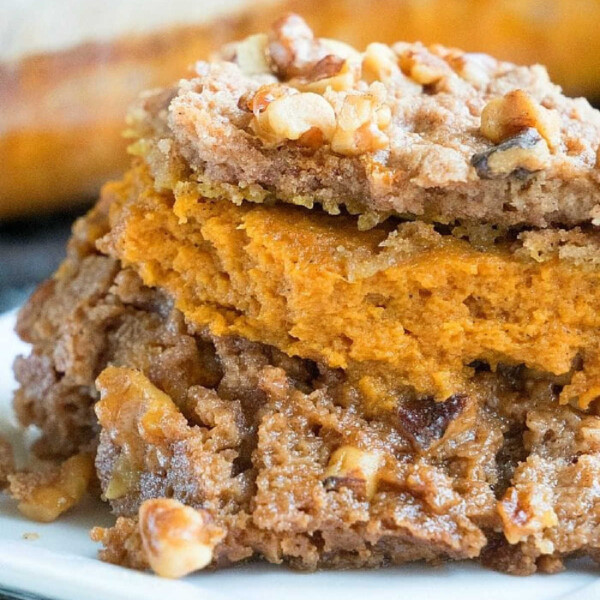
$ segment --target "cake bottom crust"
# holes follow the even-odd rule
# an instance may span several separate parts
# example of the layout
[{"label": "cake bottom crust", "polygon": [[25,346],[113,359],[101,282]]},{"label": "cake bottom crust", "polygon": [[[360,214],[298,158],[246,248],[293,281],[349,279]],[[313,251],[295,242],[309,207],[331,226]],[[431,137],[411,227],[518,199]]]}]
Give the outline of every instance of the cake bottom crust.
[{"label": "cake bottom crust", "polygon": [[118,518],[115,528],[93,532],[106,545],[100,556],[112,562],[142,568],[148,565],[137,522],[140,505],[150,498],[171,498],[206,513],[223,534],[214,551],[213,566],[222,566],[254,557],[303,569],[373,567],[416,560],[473,559],[514,574],[561,570],[564,557],[579,555],[597,556],[600,543],[600,418],[556,403],[560,389],[551,378],[519,368],[477,366],[477,394],[451,398],[442,404],[429,398],[404,398],[396,409],[367,416],[357,394],[349,393],[343,372],[284,354],[273,347],[234,337],[215,337],[188,324],[163,293],[144,287],[135,273],[94,249],[94,240],[106,230],[102,205],[77,225],[67,260],[55,278],[41,287],[20,314],[18,333],[34,345],[30,357],[17,359],[15,371],[21,385],[14,403],[23,425],[36,424],[43,433],[36,451],[47,456],[68,456],[79,451],[96,451],[96,467],[101,489]]}]

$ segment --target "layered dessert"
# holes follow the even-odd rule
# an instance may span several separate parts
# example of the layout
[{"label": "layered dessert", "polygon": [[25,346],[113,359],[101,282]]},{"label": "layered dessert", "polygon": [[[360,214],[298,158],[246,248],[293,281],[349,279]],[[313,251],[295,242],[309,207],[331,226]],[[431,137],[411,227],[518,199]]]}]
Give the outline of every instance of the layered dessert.
[{"label": "layered dessert", "polygon": [[[256,558],[304,569],[370,567],[407,562],[471,559],[510,573],[557,572],[569,556],[600,557],[600,235],[599,115],[585,100],[565,97],[540,66],[523,67],[439,46],[370,43],[363,53],[338,41],[316,38],[301,18],[288,14],[267,32],[224,47],[213,61],[197,63],[195,76],[169,88],[144,94],[128,115],[133,165],[120,181],[105,185],[98,205],[75,226],[66,261],[53,278],[38,289],[19,316],[18,333],[33,345],[31,356],[16,361],[16,410],[23,424],[41,428],[36,453],[68,461],[42,477],[23,472],[9,476],[11,490],[28,512],[51,518],[59,495],[63,506],[72,505],[92,478],[118,518],[113,528],[93,530],[103,559],[173,577]],[[87,471],[93,456],[96,477]]]}]

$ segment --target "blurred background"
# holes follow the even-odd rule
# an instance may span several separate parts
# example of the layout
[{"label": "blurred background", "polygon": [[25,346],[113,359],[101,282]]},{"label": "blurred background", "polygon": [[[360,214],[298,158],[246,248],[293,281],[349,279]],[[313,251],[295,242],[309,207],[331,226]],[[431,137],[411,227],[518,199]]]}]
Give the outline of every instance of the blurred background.
[{"label": "blurred background", "polygon": [[39,281],[51,274],[62,258],[72,221],[93,202],[103,182],[119,175],[128,162],[122,133],[127,105],[141,90],[168,84],[185,75],[188,67],[224,43],[266,29],[282,13],[294,10],[306,18],[318,35],[342,39],[362,49],[370,41],[422,40],[483,52],[522,64],[541,63],[547,65],[552,78],[570,95],[584,95],[597,104],[600,94],[600,0],[167,0],[0,0],[0,312],[18,305]]}]

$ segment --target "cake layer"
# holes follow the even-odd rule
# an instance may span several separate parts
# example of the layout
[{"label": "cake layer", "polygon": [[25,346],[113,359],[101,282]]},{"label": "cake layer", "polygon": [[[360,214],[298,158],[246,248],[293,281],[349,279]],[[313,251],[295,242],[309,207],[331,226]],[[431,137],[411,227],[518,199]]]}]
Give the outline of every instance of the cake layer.
[{"label": "cake layer", "polygon": [[577,231],[525,232],[512,239],[490,229],[457,228],[442,235],[430,225],[415,222],[389,223],[363,232],[356,231],[356,219],[287,206],[235,205],[231,203],[201,198],[193,191],[177,194],[157,193],[143,168],[136,168],[120,183],[105,188],[104,200],[111,203],[111,231],[100,246],[140,274],[145,284],[165,290],[190,322],[200,329],[206,326],[216,335],[237,335],[274,346],[286,353],[344,370],[373,407],[392,405],[408,389],[442,400],[468,390],[474,364],[525,366],[531,370],[551,374],[557,383],[566,386],[560,399],[579,403],[584,410],[598,395],[598,345],[600,330],[600,269],[597,265],[599,234]]},{"label": "cake layer", "polygon": [[44,436],[36,448],[47,455],[67,455],[97,447],[96,466],[102,489],[119,519],[115,528],[93,534],[107,544],[103,558],[144,569],[149,563],[136,513],[145,501],[165,496],[200,511],[218,534],[210,555],[214,565],[221,566],[254,556],[303,568],[375,566],[417,560],[476,558],[498,569],[520,574],[560,569],[563,557],[579,553],[597,556],[599,529],[597,417],[557,403],[558,388],[550,379],[522,368],[501,367],[494,373],[479,367],[471,382],[472,393],[439,404],[430,399],[403,397],[396,408],[371,415],[345,372],[286,355],[276,348],[237,337],[211,335],[186,322],[167,295],[144,286],[136,273],[94,250],[93,240],[106,231],[106,202],[77,226],[68,259],[53,281],[41,287],[20,316],[19,333],[34,344],[32,354],[16,363],[21,386],[15,404],[23,423],[39,425]]},{"label": "cake layer", "polygon": [[410,214],[443,223],[464,218],[509,225],[579,224],[594,221],[599,214],[600,189],[597,153],[600,140],[600,116],[585,100],[566,98],[541,66],[520,67],[485,56],[437,46],[401,43],[391,46],[371,43],[363,54],[339,42],[315,38],[301,18],[292,15],[278,21],[268,35],[257,35],[223,49],[220,60],[196,65],[196,78],[181,81],[174,89],[144,96],[130,115],[131,135],[139,139],[131,148],[149,163],[158,186],[172,187],[183,178],[200,183],[207,189],[236,201],[242,198],[258,201],[271,199],[310,206],[317,202],[334,215],[343,207],[361,216],[360,226],[366,228],[392,214]]}]

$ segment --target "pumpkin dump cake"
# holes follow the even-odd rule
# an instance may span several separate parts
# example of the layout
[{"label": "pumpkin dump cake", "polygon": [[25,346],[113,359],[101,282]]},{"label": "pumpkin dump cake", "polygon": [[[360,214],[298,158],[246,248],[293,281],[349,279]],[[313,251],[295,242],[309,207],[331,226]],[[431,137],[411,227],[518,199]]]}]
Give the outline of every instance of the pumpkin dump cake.
[{"label": "pumpkin dump cake", "polygon": [[[268,33],[225,47],[211,63],[197,63],[195,78],[142,97],[127,120],[134,164],[121,181],[106,185],[98,205],[76,225],[66,261],[53,278],[38,289],[19,316],[18,332],[34,346],[30,357],[17,359],[16,410],[23,424],[36,424],[43,433],[35,448],[38,454],[77,461],[81,473],[93,452],[102,494],[118,518],[114,527],[92,531],[106,561],[152,570],[169,577],[256,557],[301,568],[377,566],[416,560],[472,559],[511,573],[556,572],[568,556],[600,557],[600,253],[599,114],[584,101],[565,98],[540,67],[520,67],[438,46],[371,44],[361,53],[339,42],[315,38],[301,19],[292,15],[280,19]],[[19,473],[8,477],[13,494],[34,505],[36,485]]]}]

